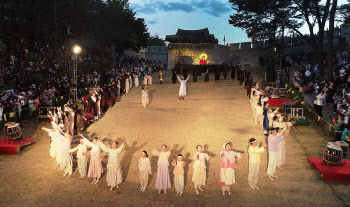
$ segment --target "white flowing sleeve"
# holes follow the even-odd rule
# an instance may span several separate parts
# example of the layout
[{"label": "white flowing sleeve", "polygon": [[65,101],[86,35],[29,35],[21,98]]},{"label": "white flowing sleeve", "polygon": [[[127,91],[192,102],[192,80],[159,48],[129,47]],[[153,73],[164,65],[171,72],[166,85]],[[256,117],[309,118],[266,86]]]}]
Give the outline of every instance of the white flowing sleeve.
[{"label": "white flowing sleeve", "polygon": [[124,142],[122,145],[122,146],[117,149],[118,154],[119,154],[124,150],[125,146]]},{"label": "white flowing sleeve", "polygon": [[98,144],[101,149],[105,152],[109,153],[110,152],[111,148],[108,147],[103,144],[102,141],[98,141]]},{"label": "white flowing sleeve", "polygon": [[177,77],[178,81],[181,82],[180,78],[179,77],[178,75]]},{"label": "white flowing sleeve", "polygon": [[159,156],[159,151],[156,149],[152,149],[152,154],[155,156]]},{"label": "white flowing sleeve", "polygon": [[72,153],[78,150],[79,146],[78,144],[78,146],[70,150],[69,149],[69,153]]},{"label": "white flowing sleeve", "polygon": [[84,144],[90,147],[93,147],[95,145],[93,143],[88,140],[84,137],[85,138],[82,138]]}]

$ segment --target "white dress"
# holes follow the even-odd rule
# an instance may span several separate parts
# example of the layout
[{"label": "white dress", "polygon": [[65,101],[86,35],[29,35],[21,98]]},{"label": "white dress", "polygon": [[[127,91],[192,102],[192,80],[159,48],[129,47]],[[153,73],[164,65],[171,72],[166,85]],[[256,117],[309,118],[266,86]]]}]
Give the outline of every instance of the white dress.
[{"label": "white dress", "polygon": [[100,141],[99,140],[99,145],[102,150],[108,153],[109,157],[108,158],[107,171],[107,175],[106,180],[108,184],[108,186],[113,187],[114,187],[121,183],[122,181],[122,172],[120,162],[118,157],[119,155],[123,150],[125,146],[125,144],[124,144],[118,148],[115,149],[107,147]]},{"label": "white dress", "polygon": [[148,78],[146,74],[145,73],[143,84],[146,85],[147,85]]},{"label": "white dress", "polygon": [[209,161],[209,157],[208,154],[204,153],[202,153],[196,152],[193,157],[194,161],[194,165],[193,166],[194,170],[193,172],[192,181],[193,181],[195,186],[205,185],[206,181],[206,169],[205,160]]},{"label": "white dress", "polygon": [[142,90],[142,106],[145,107],[148,105],[149,105],[149,97],[147,93],[147,90]]},{"label": "white dress", "polygon": [[72,153],[76,151],[77,151],[77,155],[78,163],[79,174],[82,176],[86,176],[87,172],[87,160],[86,156],[87,150],[87,145],[83,144],[79,144],[78,146],[70,150],[69,152]]},{"label": "white dress", "polygon": [[181,85],[180,86],[179,93],[179,97],[183,97],[187,95],[186,88],[186,84],[189,78],[189,75],[186,80],[182,80],[178,77],[177,77]]},{"label": "white dress", "polygon": [[134,83],[135,87],[138,87],[139,85],[138,75],[134,75]]}]

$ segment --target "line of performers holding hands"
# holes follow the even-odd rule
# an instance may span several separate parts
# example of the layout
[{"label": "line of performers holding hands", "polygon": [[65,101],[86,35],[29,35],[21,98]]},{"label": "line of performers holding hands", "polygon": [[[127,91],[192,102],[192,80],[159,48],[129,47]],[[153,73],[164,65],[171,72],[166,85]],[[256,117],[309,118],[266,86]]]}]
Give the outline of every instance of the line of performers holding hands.
[{"label": "line of performers holding hands", "polygon": [[[49,129],[44,127],[42,129],[48,133],[51,139],[50,150],[50,156],[56,158],[56,162],[59,166],[59,170],[64,171],[64,176],[73,174],[73,160],[72,153],[77,152],[78,168],[81,179],[87,176],[93,179],[92,183],[96,185],[99,181],[103,172],[101,160],[101,150],[108,153],[108,160],[106,181],[111,190],[123,182],[121,165],[119,159],[119,154],[125,149],[125,142],[119,146],[117,141],[113,141],[111,147],[106,146],[100,138],[94,138],[91,142],[81,134],[80,144],[71,150],[71,142],[73,137],[67,132],[63,132],[63,125],[58,125],[52,121],[53,129]],[[235,183],[235,179],[236,159],[239,159],[246,154],[234,151],[233,152],[231,143],[223,143],[223,149],[220,153],[220,170],[218,184],[222,189],[222,195],[226,194],[231,195],[230,186]],[[169,169],[169,158],[171,151],[164,143],[160,150],[151,148],[152,154],[159,157],[157,165],[156,188],[159,194],[163,191],[166,195],[167,189],[171,188]],[[207,154],[202,152],[202,145],[196,145],[196,151],[193,156],[194,163],[192,180],[194,184],[194,189],[197,195],[201,191],[203,191],[202,187],[206,184],[207,174],[206,163],[212,158]],[[251,188],[258,189],[257,185],[259,172],[260,154],[264,152],[267,147],[265,143],[258,146],[257,139],[251,138],[249,141],[248,151],[249,157],[249,166],[248,181]],[[276,168],[276,160],[277,153],[271,153],[271,150],[275,148],[279,140],[283,140],[289,133],[289,129],[282,135],[276,135],[281,132],[279,129],[273,129],[269,137],[269,160],[267,172],[270,178],[275,177],[274,172]],[[170,162],[174,167],[173,173],[174,175],[174,184],[178,195],[182,195],[184,191],[184,167],[186,164],[181,154],[177,154],[177,159]],[[152,174],[150,162],[147,151],[142,151],[139,161],[139,178],[141,187],[140,191],[145,191],[148,185],[148,175]],[[87,147],[91,148],[89,168],[87,171]]]}]

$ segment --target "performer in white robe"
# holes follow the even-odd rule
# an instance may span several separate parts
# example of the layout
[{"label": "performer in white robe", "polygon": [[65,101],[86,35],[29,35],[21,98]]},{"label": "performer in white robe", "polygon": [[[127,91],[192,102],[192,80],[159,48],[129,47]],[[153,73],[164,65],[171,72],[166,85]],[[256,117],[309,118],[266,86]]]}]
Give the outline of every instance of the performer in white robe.
[{"label": "performer in white robe", "polygon": [[63,176],[67,175],[71,176],[72,173],[73,161],[71,154],[69,153],[72,139],[73,137],[68,133],[70,132],[65,132],[63,139],[62,138],[62,136],[57,136],[62,139],[62,146],[61,151],[62,149],[62,156],[60,166],[60,170],[62,170],[64,171],[64,175]]},{"label": "performer in white robe", "polygon": [[126,93],[128,93],[130,88],[129,85],[129,80],[127,77],[125,80],[125,87]]},{"label": "performer in white robe", "polygon": [[[53,124],[53,128],[54,129],[48,129],[44,127],[41,129],[45,131],[49,134],[51,140],[50,145],[50,155],[52,158],[56,158],[57,152],[57,141],[55,135],[56,137],[56,128],[55,130],[54,125],[55,125],[57,124]],[[58,164],[56,160],[55,163],[57,163]]]},{"label": "performer in white robe", "polygon": [[181,78],[181,80],[177,74],[177,78],[181,85],[180,84],[179,95],[179,99],[182,100],[180,99],[184,100],[184,98],[187,94],[186,89],[186,84],[190,76],[190,74],[189,74],[186,80],[185,81],[184,77]]},{"label": "performer in white robe", "polygon": [[147,86],[148,76],[146,73],[144,76],[144,80],[143,83],[146,87]]},{"label": "performer in white robe", "polygon": [[122,152],[125,147],[125,143],[124,143],[119,147],[117,149],[118,143],[117,141],[113,141],[112,144],[112,148],[107,147],[101,142],[103,141],[98,141],[98,144],[102,150],[108,153],[109,157],[108,156],[107,173],[107,177],[106,179],[108,186],[112,187],[109,189],[112,190],[116,185],[119,189],[118,185],[122,182],[122,174],[121,167],[118,156]]},{"label": "performer in white robe", "polygon": [[134,83],[135,87],[138,87],[139,85],[139,78],[138,80],[139,76],[136,74],[134,74]]},{"label": "performer in white robe", "polygon": [[170,150],[166,151],[167,149],[167,147],[164,143],[161,147],[162,151],[160,152],[156,149],[151,148],[154,156],[159,156],[158,162],[157,165],[157,169],[156,188],[160,191],[158,192],[160,195],[161,190],[164,190],[164,194],[166,194],[167,189],[171,188],[170,178],[168,166],[169,166],[168,158],[169,158],[171,152]]},{"label": "performer in white robe", "polygon": [[148,104],[149,106],[149,97],[147,91],[148,91],[147,87],[145,88],[146,87],[142,87],[142,105],[146,110],[147,106]]},{"label": "performer in white robe", "polygon": [[121,89],[120,80],[118,80],[117,85],[117,97],[120,98],[120,91]]},{"label": "performer in white robe", "polygon": [[250,187],[254,189],[259,189],[257,186],[259,172],[260,154],[264,152],[267,147],[267,145],[265,142],[262,147],[259,147],[258,148],[256,139],[252,138],[249,141],[248,154],[249,152],[249,163],[248,182]]},{"label": "performer in white robe", "polygon": [[152,174],[151,170],[151,166],[150,161],[148,157],[147,151],[142,151],[140,160],[139,161],[139,173],[140,179],[141,191],[145,191],[146,188],[148,184],[148,175],[150,175]]},{"label": "performer in white robe", "polygon": [[198,189],[201,191],[203,191],[201,187],[201,186],[206,184],[206,169],[205,160],[208,161],[211,159],[211,156],[207,155],[209,154],[202,153],[202,147],[201,145],[197,145],[196,148],[197,152],[193,155],[194,163],[193,167],[194,169],[193,173],[192,180],[194,183],[194,187],[197,195],[198,193],[199,195]]},{"label": "performer in white robe", "polygon": [[82,139],[80,140],[80,144],[76,147],[70,150],[69,153],[73,153],[73,152],[77,151],[78,166],[80,177],[81,178],[85,177],[87,173],[87,160],[86,155],[87,151],[87,147],[84,143]]},{"label": "performer in white robe", "polygon": [[102,173],[103,173],[103,170],[101,160],[101,151],[98,142],[98,138],[95,138],[92,143],[84,137],[80,134],[79,134],[83,139],[84,144],[92,148],[90,154],[90,161],[88,173],[88,177],[94,178],[93,182],[91,183],[96,184],[98,183]]},{"label": "performer in white robe", "polygon": [[130,86],[129,90],[132,88],[133,84],[132,76],[130,74],[129,79],[129,88]]},{"label": "performer in white robe", "polygon": [[74,120],[75,114],[72,108],[70,108],[69,111],[69,121],[70,119],[69,126],[69,132],[71,136],[74,136]]},{"label": "performer in white robe", "polygon": [[153,79],[151,75],[148,75],[147,79],[148,77],[148,85],[152,85],[153,84],[152,81]]}]

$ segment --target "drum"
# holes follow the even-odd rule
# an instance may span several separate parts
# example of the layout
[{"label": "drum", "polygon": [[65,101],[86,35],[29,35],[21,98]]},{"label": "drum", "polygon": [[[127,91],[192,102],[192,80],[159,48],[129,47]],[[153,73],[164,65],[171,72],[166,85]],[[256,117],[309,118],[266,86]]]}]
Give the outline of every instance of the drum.
[{"label": "drum", "polygon": [[339,141],[337,141],[334,143],[341,147],[342,151],[343,149],[342,159],[345,159],[346,161],[347,154],[349,150],[349,144],[345,143],[347,142]]},{"label": "drum", "polygon": [[17,140],[22,138],[22,133],[20,128],[19,123],[11,122],[9,122],[5,124],[4,129],[5,133],[8,138],[8,139],[13,140]]},{"label": "drum", "polygon": [[328,142],[328,144],[325,149],[323,155],[323,159],[325,162],[336,163],[336,164],[340,163],[343,155],[343,151],[340,146],[332,142]]}]

